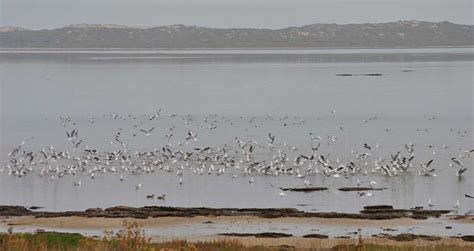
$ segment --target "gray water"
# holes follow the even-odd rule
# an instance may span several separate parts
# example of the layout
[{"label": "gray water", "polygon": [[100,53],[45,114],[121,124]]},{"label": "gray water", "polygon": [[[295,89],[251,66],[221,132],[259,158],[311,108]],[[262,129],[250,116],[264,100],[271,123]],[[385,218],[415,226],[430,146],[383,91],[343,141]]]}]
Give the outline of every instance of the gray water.
[{"label": "gray water", "polygon": [[[373,151],[374,158],[367,160],[371,166],[375,157],[387,158],[410,142],[415,143],[415,166],[406,174],[390,177],[370,173],[336,178],[318,174],[305,177],[315,186],[329,187],[329,191],[309,193],[286,192],[283,198],[275,187],[303,186],[303,180],[293,175],[266,176],[254,174],[254,184],[238,170],[228,169],[224,175],[197,175],[185,169],[181,186],[177,174],[158,170],[152,173],[135,175],[125,172],[99,174],[92,180],[87,173],[65,176],[52,181],[48,177],[39,177],[39,168],[21,178],[0,173],[0,204],[42,206],[51,211],[80,210],[92,207],[161,205],[174,206],[245,207],[292,207],[307,211],[358,212],[364,205],[389,204],[399,208],[426,206],[429,197],[437,209],[451,209],[456,200],[460,201],[459,214],[474,209],[474,200],[464,197],[465,193],[473,195],[473,159],[462,152],[473,148],[473,52],[472,48],[440,49],[291,50],[131,51],[8,51],[0,51],[1,106],[0,165],[6,165],[9,160],[8,153],[25,139],[35,137],[24,145],[24,149],[35,151],[53,145],[55,149],[79,155],[86,145],[108,151],[120,150],[120,144],[112,144],[115,133],[122,127],[122,139],[132,151],[150,151],[166,144],[165,134],[173,133],[172,144],[184,143],[188,129],[198,132],[198,140],[180,148],[189,150],[194,147],[229,145],[236,149],[235,137],[256,141],[265,146],[268,132],[276,135],[275,147],[287,151],[291,160],[300,154],[310,154],[310,132],[323,138],[320,151],[332,159],[353,160],[351,150],[362,152],[364,143],[381,146]],[[380,187],[388,188],[369,197],[337,191],[340,186],[356,186],[357,179],[363,182],[376,181]],[[74,152],[64,132],[75,128],[79,129],[84,144]],[[436,177],[418,176],[419,163],[433,158]],[[457,166],[449,167],[451,157],[461,158],[468,170],[461,179],[455,176]],[[269,158],[277,151],[262,147],[257,150],[258,158]],[[145,199],[146,194],[166,194],[166,201]],[[345,73],[358,74],[377,73],[383,76],[336,76]],[[159,110],[163,109],[160,118],[149,122],[148,117]],[[148,138],[138,129],[156,127]],[[338,140],[330,145],[326,144],[326,135],[337,136]],[[59,116],[72,118],[72,122],[63,127]],[[82,180],[82,186],[73,186],[72,181]],[[124,119],[114,119],[111,114],[123,115]],[[191,120],[187,126],[184,121],[189,113]],[[143,189],[137,191],[134,186],[140,183]],[[209,131],[211,124],[218,127]],[[170,118],[171,112],[179,115]]]}]

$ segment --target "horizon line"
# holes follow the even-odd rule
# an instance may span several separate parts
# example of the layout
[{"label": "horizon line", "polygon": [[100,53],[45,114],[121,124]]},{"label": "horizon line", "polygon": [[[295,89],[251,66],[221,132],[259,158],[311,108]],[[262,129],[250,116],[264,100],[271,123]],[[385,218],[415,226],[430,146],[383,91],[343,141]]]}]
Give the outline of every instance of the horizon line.
[{"label": "horizon line", "polygon": [[469,24],[455,23],[447,20],[439,21],[430,21],[411,19],[405,19],[401,20],[382,22],[365,22],[343,23],[323,23],[325,22],[305,24],[297,26],[288,26],[277,28],[248,27],[239,27],[235,26],[229,27],[216,27],[204,26],[188,24],[177,24],[179,23],[171,24],[167,24],[147,26],[143,25],[131,25],[111,23],[75,23],[67,25],[54,28],[36,28],[38,29],[25,28],[21,26],[10,25],[0,26],[0,29],[10,28],[31,31],[51,30],[67,28],[82,28],[78,26],[87,26],[85,25],[94,26],[111,26],[103,28],[120,29],[124,28],[143,29],[150,29],[160,27],[181,26],[188,27],[192,27],[214,29],[248,29],[271,30],[279,30],[291,28],[298,28],[306,26],[315,25],[364,25],[385,24],[403,22],[414,22],[437,23],[449,23],[457,25],[474,26],[474,24]]}]

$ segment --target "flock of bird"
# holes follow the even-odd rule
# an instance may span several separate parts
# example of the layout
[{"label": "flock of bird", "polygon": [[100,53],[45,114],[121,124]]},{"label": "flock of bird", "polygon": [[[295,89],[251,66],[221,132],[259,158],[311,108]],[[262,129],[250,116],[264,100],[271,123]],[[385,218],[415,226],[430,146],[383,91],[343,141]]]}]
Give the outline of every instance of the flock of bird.
[{"label": "flock of bird", "polygon": [[[192,119],[190,115],[184,116],[169,114],[170,119],[177,117],[182,119],[187,130],[182,136],[174,132],[175,126],[166,129],[167,133],[164,137],[166,143],[161,146],[145,150],[131,149],[123,133],[130,132],[130,137],[154,137],[157,131],[155,122],[164,116],[160,110],[154,114],[141,116],[111,114],[103,115],[104,119],[133,121],[133,127],[129,132],[119,127],[109,144],[118,145],[114,150],[97,148],[87,145],[72,117],[60,117],[60,122],[65,131],[66,140],[70,142],[70,148],[59,150],[52,145],[36,151],[29,149],[28,144],[34,137],[25,139],[8,153],[8,160],[0,166],[0,173],[21,178],[26,175],[36,174],[54,181],[68,175],[75,175],[83,178],[87,176],[94,180],[97,175],[105,175],[109,173],[120,173],[119,179],[123,181],[127,175],[135,175],[159,172],[176,173],[178,184],[183,184],[185,176],[198,175],[229,175],[233,178],[246,178],[253,184],[255,175],[276,176],[287,175],[302,179],[303,186],[311,187],[309,176],[322,175],[335,178],[359,175],[376,175],[390,177],[408,174],[435,177],[434,159],[424,161],[417,159],[416,153],[418,149],[414,143],[407,143],[397,151],[382,156],[375,150],[382,147],[378,144],[364,143],[344,157],[333,157],[325,151],[338,142],[338,135],[319,135],[309,132],[306,147],[288,145],[274,133],[266,131],[266,142],[258,142],[254,139],[249,139],[244,136],[229,136],[230,143],[216,146],[200,144],[198,130],[205,130],[211,132],[219,126],[219,122],[225,120],[225,116],[211,115],[202,118],[203,125],[199,128],[191,128]],[[459,149],[459,153],[449,158],[449,166],[453,169],[452,173],[460,179],[467,173],[468,167],[462,159],[470,159],[474,149]],[[279,117],[267,115],[265,120],[279,120],[284,127],[304,123],[304,119],[291,120],[288,116]],[[248,128],[259,128],[259,124],[253,116],[248,121]],[[374,181],[362,181],[358,179],[355,185],[360,186],[365,183],[373,187],[378,184]],[[146,198],[164,200],[166,195],[149,194]],[[73,182],[73,186],[82,186],[81,178]],[[359,192],[361,196],[372,196],[372,192]],[[88,123],[95,124],[98,118],[90,117]],[[457,131],[458,135],[463,136],[468,135],[468,131]],[[372,120],[378,120],[377,116],[361,121],[366,123]],[[344,127],[337,128],[342,132],[349,131]],[[135,189],[140,190],[142,185],[136,184]],[[228,119],[227,123],[232,126],[234,122]],[[172,140],[180,137],[184,142]],[[279,195],[284,196],[285,192],[279,191]],[[431,198],[427,203],[432,206]],[[247,119],[240,116],[241,121]],[[442,148],[448,149],[443,143]],[[469,199],[471,195],[465,194]]]}]

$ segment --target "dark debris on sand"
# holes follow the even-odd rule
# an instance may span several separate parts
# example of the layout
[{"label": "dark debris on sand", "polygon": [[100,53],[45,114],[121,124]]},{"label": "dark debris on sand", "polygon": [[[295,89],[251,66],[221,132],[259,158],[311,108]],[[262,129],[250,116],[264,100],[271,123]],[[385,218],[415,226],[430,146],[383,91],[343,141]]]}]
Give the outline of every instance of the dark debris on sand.
[{"label": "dark debris on sand", "polygon": [[418,219],[425,219],[429,217],[439,217],[450,212],[450,210],[434,210],[412,209],[395,209],[391,206],[385,205],[368,206],[358,213],[317,212],[311,212],[303,211],[293,208],[218,208],[196,207],[176,207],[154,206],[137,207],[119,206],[104,209],[98,208],[91,208],[84,211],[49,212],[33,211],[21,206],[0,206],[0,216],[33,216],[39,218],[76,216],[85,217],[128,218],[145,219],[151,217],[183,217],[206,216],[253,216],[265,218],[298,217],[303,218],[307,217],[324,218],[366,219],[371,220],[394,219],[408,217]]},{"label": "dark debris on sand", "polygon": [[224,236],[241,237],[246,237],[265,238],[278,238],[291,237],[294,235],[290,234],[274,232],[263,232],[261,233],[219,233],[218,235]]}]

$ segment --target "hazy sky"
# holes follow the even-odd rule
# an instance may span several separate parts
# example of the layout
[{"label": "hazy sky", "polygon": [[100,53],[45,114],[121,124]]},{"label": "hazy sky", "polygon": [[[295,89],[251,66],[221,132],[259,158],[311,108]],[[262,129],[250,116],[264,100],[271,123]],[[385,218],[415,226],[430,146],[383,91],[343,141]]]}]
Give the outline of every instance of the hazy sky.
[{"label": "hazy sky", "polygon": [[96,23],[119,24],[138,26],[155,26],[173,24],[197,25],[211,27],[251,27],[278,28],[315,23],[349,23],[382,22],[412,19],[430,21],[448,21],[464,24],[473,24],[473,0],[286,0],[137,0],[0,0],[0,26],[19,26],[32,29],[53,28],[80,23]]}]

